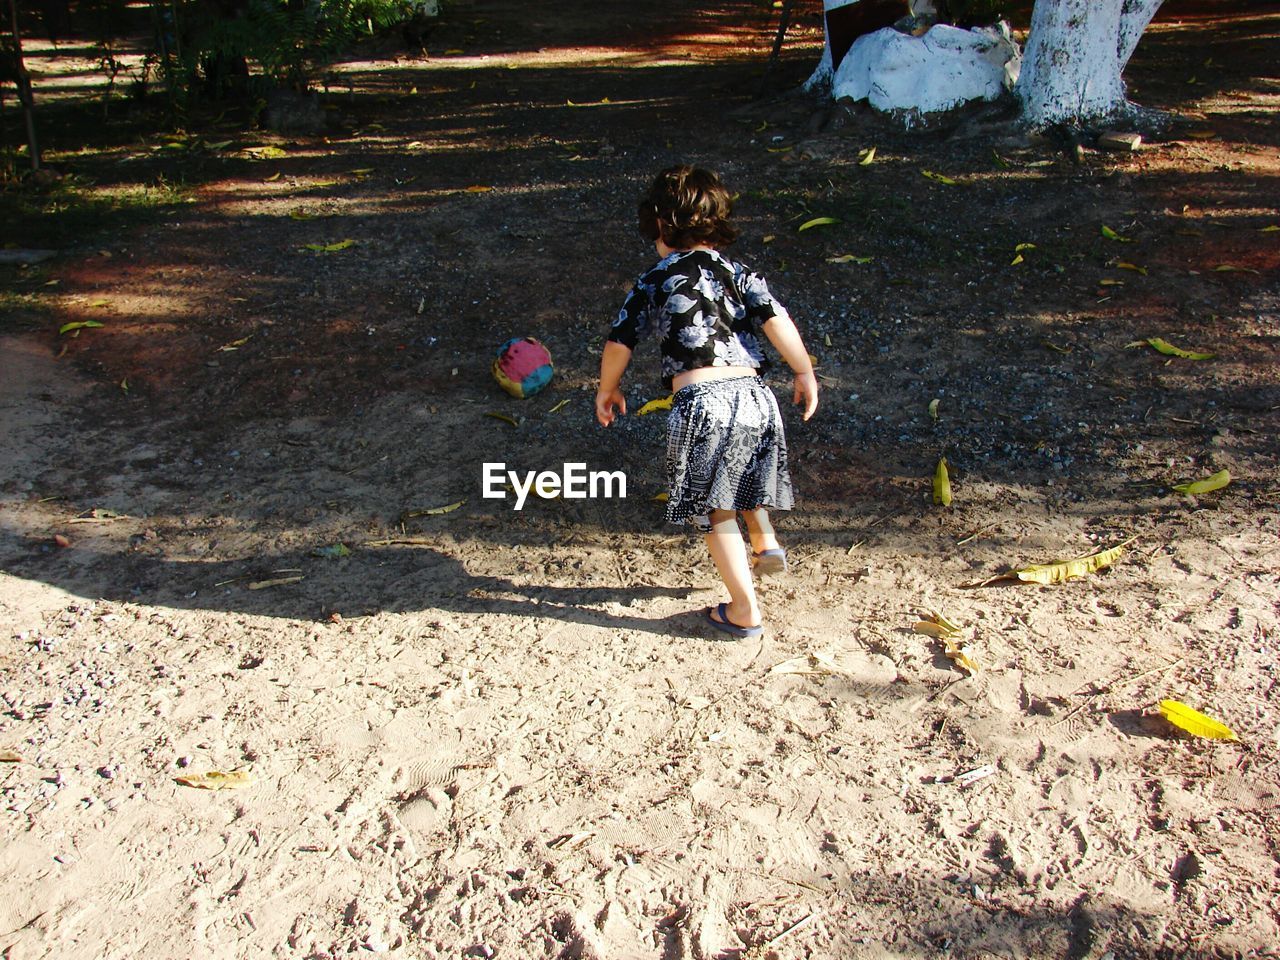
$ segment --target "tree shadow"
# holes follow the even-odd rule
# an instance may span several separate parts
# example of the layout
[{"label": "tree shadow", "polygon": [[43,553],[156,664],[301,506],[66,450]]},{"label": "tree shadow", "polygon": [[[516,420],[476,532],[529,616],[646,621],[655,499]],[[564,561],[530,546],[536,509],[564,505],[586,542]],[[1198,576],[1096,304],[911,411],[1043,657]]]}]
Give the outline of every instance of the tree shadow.
[{"label": "tree shadow", "polygon": [[[1264,955],[1270,944],[1238,941],[1223,949],[1209,943],[1161,942],[1166,919],[1131,904],[1107,890],[1080,894],[1068,905],[1037,904],[1023,907],[1015,902],[1025,893],[1017,878],[997,869],[993,862],[992,873],[974,876],[925,872],[889,877],[868,872],[853,874],[833,889],[836,909],[823,911],[822,921],[832,933],[824,947],[833,956],[922,958],[926,957],[1051,956],[1075,960],[1104,955],[1131,960],[1209,960],[1239,950]],[[721,953],[718,960],[741,960],[759,954],[769,941],[750,930],[739,930],[748,947]],[[883,933],[886,927],[896,928],[892,934]]]},{"label": "tree shadow", "polygon": [[[1148,436],[1206,456],[1225,427],[1239,456],[1274,454],[1274,336],[1259,325],[1275,255],[1256,241],[1277,178],[1212,171],[1167,174],[1125,162],[1043,175],[1030,165],[985,181],[999,166],[986,143],[948,155],[972,181],[949,193],[913,175],[920,143],[904,133],[880,140],[883,162],[861,169],[848,152],[875,126],[845,130],[846,155],[791,163],[804,136],[804,101],[786,99],[734,118],[755,63],[742,54],[644,66],[569,53],[586,40],[650,49],[625,29],[631,12],[613,9],[593,26],[576,21],[540,65],[507,70],[474,60],[488,51],[537,49],[541,14],[529,14],[529,33],[481,42],[456,66],[447,60],[349,67],[354,93],[334,98],[353,122],[341,137],[288,140],[285,157],[265,164],[240,156],[77,158],[86,175],[107,182],[181,171],[195,183],[234,182],[250,211],[210,189],[171,211],[165,229],[128,231],[104,252],[31,274],[24,291],[56,281],[58,320],[106,320],[106,327],[73,339],[50,324],[41,341],[97,383],[64,458],[49,456],[22,478],[38,496],[65,495],[79,510],[105,505],[179,528],[222,513],[266,538],[328,522],[342,533],[373,515],[387,525],[406,507],[476,496],[480,463],[499,459],[524,470],[572,460],[621,468],[637,480],[631,502],[606,513],[540,505],[540,522],[503,523],[498,507],[456,529],[483,542],[528,546],[578,527],[616,536],[653,532],[663,424],[632,418],[606,432],[591,424],[590,395],[601,334],[627,285],[651,253],[633,234],[633,194],[657,166],[692,157],[743,175],[740,217],[757,235],[742,241],[741,258],[759,264],[804,326],[826,390],[815,422],[790,422],[794,466],[816,538],[879,536],[913,549],[1001,517],[1005,499],[963,500],[980,484],[1060,489],[1056,505],[1086,522],[1138,518],[1156,498],[1089,500],[1082,491],[1114,479],[1119,464],[1155,489],[1180,476],[1135,451]],[[1125,273],[1114,262],[1143,248],[1108,245],[1096,226],[1131,209],[1139,186],[1143,204],[1173,204],[1187,194],[1231,199],[1199,238],[1173,242],[1179,216],[1156,212],[1126,232],[1164,246]],[[553,389],[532,401],[510,401],[495,392],[487,370],[497,343],[524,332],[548,342],[558,369]],[[1152,334],[1228,339],[1242,349],[1196,371],[1125,344]],[[682,43],[691,25],[731,40],[741,5],[725,3],[656,28],[654,43]],[[945,452],[962,496],[952,516],[926,530],[927,477]],[[1009,263],[1024,211],[1048,233],[1018,270]],[[626,386],[634,407],[661,394],[648,353]],[[1236,17],[1221,40],[1228,46],[1264,41],[1270,21]],[[842,217],[845,233],[789,229],[815,206]],[[875,260],[855,271],[826,261],[855,247]],[[356,245],[331,255],[306,251],[305,244],[349,238]],[[1143,39],[1159,50],[1192,34],[1176,31]],[[142,465],[129,461],[136,444],[164,449]],[[1219,256],[1260,273],[1213,273]],[[1173,294],[1163,288],[1155,260],[1183,282]],[[868,518],[888,508],[903,517],[871,530]],[[1021,532],[996,534],[990,548],[1027,542]],[[97,304],[101,289],[122,289],[122,306]],[[106,213],[103,228],[121,229],[126,218]],[[1166,515],[1185,506],[1171,498],[1156,505]],[[942,397],[936,422],[925,410]],[[302,559],[282,550],[282,567]],[[1101,275],[1125,286],[1097,287]]]}]

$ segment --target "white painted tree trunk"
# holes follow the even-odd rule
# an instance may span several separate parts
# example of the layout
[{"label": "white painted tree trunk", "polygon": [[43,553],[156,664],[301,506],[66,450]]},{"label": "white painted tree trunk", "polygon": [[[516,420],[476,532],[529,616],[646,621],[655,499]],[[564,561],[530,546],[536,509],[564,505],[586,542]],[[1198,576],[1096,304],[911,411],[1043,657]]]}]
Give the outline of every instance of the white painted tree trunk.
[{"label": "white painted tree trunk", "polygon": [[1122,73],[1141,36],[1163,0],[1036,0],[1019,80],[1015,91],[1022,101],[1025,120],[1034,126],[1100,118],[1120,113],[1128,107]]},{"label": "white painted tree trunk", "polygon": [[[804,89],[812,91],[829,92],[831,87],[834,75],[830,37],[825,37],[822,57],[817,67],[805,84]],[[832,10],[857,2],[859,0],[823,0],[824,14]]]}]

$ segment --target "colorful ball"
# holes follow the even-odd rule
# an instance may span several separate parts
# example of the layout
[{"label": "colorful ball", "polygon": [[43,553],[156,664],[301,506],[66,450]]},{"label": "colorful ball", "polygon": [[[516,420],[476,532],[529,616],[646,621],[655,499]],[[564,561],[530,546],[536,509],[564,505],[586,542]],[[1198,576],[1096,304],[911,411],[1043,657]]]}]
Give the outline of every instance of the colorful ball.
[{"label": "colorful ball", "polygon": [[509,340],[502,345],[492,365],[493,375],[503,389],[516,398],[529,398],[545,388],[553,376],[554,369],[549,351],[537,340],[531,337],[520,337]]}]

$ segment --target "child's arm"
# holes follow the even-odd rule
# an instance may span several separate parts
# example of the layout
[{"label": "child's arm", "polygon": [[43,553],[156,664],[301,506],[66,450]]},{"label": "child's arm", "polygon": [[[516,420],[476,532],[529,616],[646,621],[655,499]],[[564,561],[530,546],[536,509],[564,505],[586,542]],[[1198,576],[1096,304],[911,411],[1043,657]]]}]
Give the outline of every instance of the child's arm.
[{"label": "child's arm", "polygon": [[626,400],[620,389],[620,382],[632,356],[632,350],[624,344],[613,340],[605,341],[601,363],[600,382],[596,394],[595,403],[597,420],[603,426],[608,427],[616,417],[615,407],[621,415],[626,415]]},{"label": "child's arm", "polygon": [[774,315],[762,325],[765,334],[783,359],[793,371],[795,376],[794,402],[804,406],[803,419],[807,421],[816,410],[818,403],[818,385],[809,354],[797,329],[790,317],[783,313]]}]

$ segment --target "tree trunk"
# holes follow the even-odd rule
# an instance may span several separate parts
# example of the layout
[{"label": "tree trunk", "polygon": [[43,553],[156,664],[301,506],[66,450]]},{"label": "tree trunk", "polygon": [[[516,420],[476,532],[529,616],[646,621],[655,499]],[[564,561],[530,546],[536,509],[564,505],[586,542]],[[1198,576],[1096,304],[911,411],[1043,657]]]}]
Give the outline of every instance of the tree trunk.
[{"label": "tree trunk", "polygon": [[16,0],[10,0],[9,5],[10,21],[14,45],[15,71],[18,96],[22,106],[28,142],[31,166],[35,172],[41,169],[41,158],[36,135],[34,117],[34,102],[29,75],[24,64],[18,18]]},{"label": "tree trunk", "polygon": [[805,85],[805,89],[829,92],[835,71],[854,41],[864,34],[889,25],[909,12],[908,0],[824,0],[824,49],[821,61]]},{"label": "tree trunk", "polygon": [[1129,108],[1121,75],[1141,36],[1163,0],[1036,0],[1019,80],[1015,91],[1023,103],[1024,119],[1035,127],[1115,116]]}]

